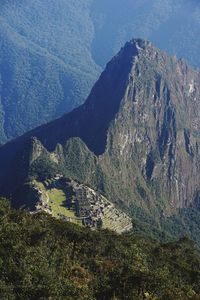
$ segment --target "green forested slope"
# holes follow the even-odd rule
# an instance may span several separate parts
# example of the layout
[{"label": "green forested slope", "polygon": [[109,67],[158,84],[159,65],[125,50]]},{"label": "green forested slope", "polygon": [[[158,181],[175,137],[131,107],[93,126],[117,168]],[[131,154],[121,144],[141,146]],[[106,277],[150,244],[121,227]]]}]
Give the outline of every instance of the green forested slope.
[{"label": "green forested slope", "polygon": [[100,72],[100,68],[96,65],[91,56],[90,49],[90,45],[93,35],[93,25],[89,15],[89,1],[66,1],[60,0],[55,2],[38,0],[36,1],[5,1],[0,4],[0,107],[1,114],[0,119],[0,142],[4,142],[8,139],[18,136],[28,130],[51,119],[55,118],[70,110],[81,103],[85,100],[95,80]]},{"label": "green forested slope", "polygon": [[58,221],[45,214],[31,214],[21,210],[11,210],[7,201],[0,199],[0,299],[28,299],[51,299],[58,300],[62,299],[71,300],[83,299],[88,300],[97,299],[101,300],[144,299],[163,299],[170,300],[199,299],[200,289],[200,255],[191,241],[184,239],[166,244],[160,244],[150,239],[145,239],[132,235],[117,235],[108,231],[93,232],[75,225]]}]

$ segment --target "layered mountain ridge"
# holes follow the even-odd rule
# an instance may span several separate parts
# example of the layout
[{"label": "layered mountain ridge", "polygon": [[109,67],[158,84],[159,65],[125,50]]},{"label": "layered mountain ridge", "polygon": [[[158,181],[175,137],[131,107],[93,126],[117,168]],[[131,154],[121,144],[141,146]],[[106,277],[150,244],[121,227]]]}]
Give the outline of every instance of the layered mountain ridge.
[{"label": "layered mountain ridge", "polygon": [[[58,173],[88,185],[102,192],[112,201],[134,216],[139,216],[144,213],[154,222],[173,214],[177,209],[186,207],[199,201],[199,147],[200,105],[199,101],[200,93],[200,73],[189,68],[186,63],[168,55],[154,47],[151,43],[138,39],[134,39],[127,43],[115,57],[108,63],[106,68],[93,88],[85,104],[59,119],[38,128],[13,141],[8,143],[0,148],[1,176],[0,174],[1,193],[17,195],[22,192],[23,183],[27,182],[33,178],[41,179],[52,176]],[[26,203],[26,197],[24,193],[22,198],[18,206]]]}]

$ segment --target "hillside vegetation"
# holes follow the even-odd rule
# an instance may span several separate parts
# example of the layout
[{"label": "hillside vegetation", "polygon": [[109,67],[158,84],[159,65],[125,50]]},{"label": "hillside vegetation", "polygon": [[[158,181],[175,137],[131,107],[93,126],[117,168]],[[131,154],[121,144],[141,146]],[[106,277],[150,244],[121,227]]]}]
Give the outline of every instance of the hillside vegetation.
[{"label": "hillside vegetation", "polygon": [[118,235],[106,230],[93,232],[76,225],[59,221],[46,214],[31,214],[25,211],[11,209],[7,200],[1,198],[0,203],[0,298],[12,300],[48,299],[85,300],[119,300],[126,299],[131,300],[158,299],[175,300],[200,299],[200,255],[192,242],[187,239],[182,239],[177,242],[162,244],[150,239],[145,239],[130,234]]},{"label": "hillside vegetation", "polygon": [[96,65],[91,56],[90,50],[93,34],[93,25],[89,15],[89,5],[90,1],[82,0],[77,1],[61,0],[55,2],[44,0],[13,1],[11,2],[7,0],[0,4],[0,99],[0,142],[4,142],[8,139],[15,137],[36,126],[59,116],[75,107],[83,102],[89,93],[93,83],[97,78],[100,72],[100,68]]}]

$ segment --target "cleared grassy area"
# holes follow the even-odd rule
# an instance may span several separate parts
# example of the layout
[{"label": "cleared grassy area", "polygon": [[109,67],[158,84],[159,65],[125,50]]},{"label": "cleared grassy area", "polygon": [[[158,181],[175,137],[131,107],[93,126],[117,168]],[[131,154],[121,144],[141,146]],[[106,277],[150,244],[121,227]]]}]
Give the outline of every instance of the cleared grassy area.
[{"label": "cleared grassy area", "polygon": [[67,216],[65,217],[70,217],[72,222],[79,225],[82,225],[82,222],[76,218],[75,211],[71,210],[66,207],[66,196],[65,192],[61,189],[54,188],[50,189],[46,189],[44,185],[42,183],[34,181],[34,184],[46,195],[47,201],[48,206],[50,207],[52,211],[52,215],[56,218],[60,218],[60,215]]},{"label": "cleared grassy area", "polygon": [[54,188],[46,191],[49,197],[49,206],[52,208],[53,216],[57,217],[60,214],[73,218],[76,218],[75,213],[74,211],[70,210],[65,207],[66,203],[66,196],[63,190]]},{"label": "cleared grassy area", "polygon": [[32,183],[43,192],[47,191],[46,190],[44,184],[35,180],[34,179]]}]

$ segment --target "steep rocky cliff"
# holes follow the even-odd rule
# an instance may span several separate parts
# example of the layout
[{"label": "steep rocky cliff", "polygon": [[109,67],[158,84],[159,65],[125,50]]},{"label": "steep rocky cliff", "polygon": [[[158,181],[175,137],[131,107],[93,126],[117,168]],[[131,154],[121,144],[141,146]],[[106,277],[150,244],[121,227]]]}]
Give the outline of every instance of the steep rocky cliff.
[{"label": "steep rocky cliff", "polygon": [[[172,214],[179,208],[186,207],[192,203],[198,201],[200,186],[200,155],[199,151],[200,139],[199,131],[200,127],[200,73],[189,68],[184,61],[171,57],[157,49],[148,42],[138,39],[128,42],[121,50],[107,65],[99,80],[95,85],[85,104],[59,119],[40,127],[13,141],[0,148],[0,156],[1,172],[0,177],[1,193],[11,193],[16,194],[22,184],[33,177],[39,178],[44,167],[52,174],[58,172],[98,189],[106,195],[110,200],[115,202],[131,214],[138,216],[145,214],[151,222]],[[21,204],[27,201],[25,195]]]}]

